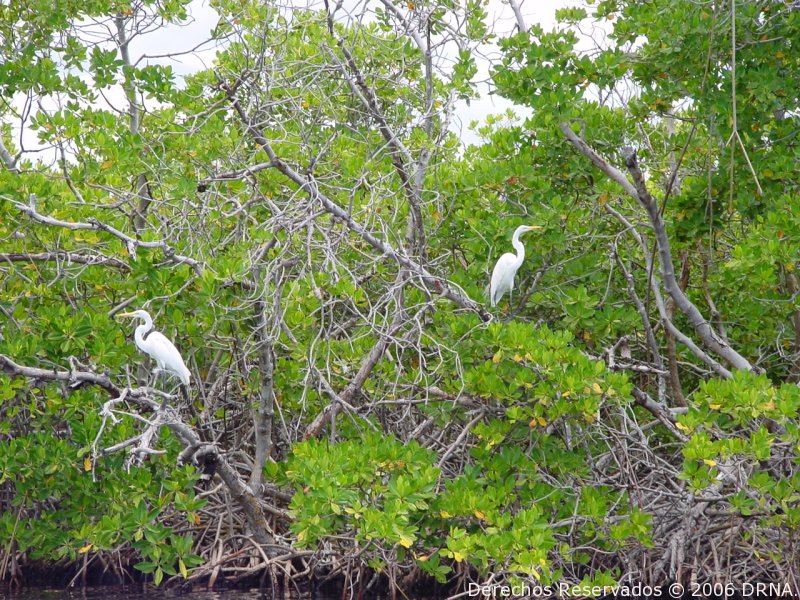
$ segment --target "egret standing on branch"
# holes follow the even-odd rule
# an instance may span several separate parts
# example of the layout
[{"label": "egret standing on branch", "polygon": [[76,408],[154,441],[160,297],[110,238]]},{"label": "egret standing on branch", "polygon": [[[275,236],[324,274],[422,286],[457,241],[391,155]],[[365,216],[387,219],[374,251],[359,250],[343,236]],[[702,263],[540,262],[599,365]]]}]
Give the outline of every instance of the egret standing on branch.
[{"label": "egret standing on branch", "polygon": [[166,370],[176,374],[184,385],[188,386],[190,381],[190,373],[184,362],[180,353],[171,341],[159,332],[155,331],[152,319],[145,310],[137,310],[129,313],[121,313],[117,317],[130,317],[142,319],[143,323],[136,327],[134,336],[136,346],[142,351],[150,356],[156,361],[158,368],[162,371]]},{"label": "egret standing on branch", "polygon": [[518,254],[507,253],[503,254],[498,260],[492,273],[490,288],[490,298],[491,306],[496,306],[499,301],[507,291],[511,297],[514,285],[514,279],[517,271],[521,266],[525,256],[525,249],[519,238],[524,233],[531,230],[542,229],[537,225],[529,226],[522,225],[516,229],[512,237],[512,244]]}]

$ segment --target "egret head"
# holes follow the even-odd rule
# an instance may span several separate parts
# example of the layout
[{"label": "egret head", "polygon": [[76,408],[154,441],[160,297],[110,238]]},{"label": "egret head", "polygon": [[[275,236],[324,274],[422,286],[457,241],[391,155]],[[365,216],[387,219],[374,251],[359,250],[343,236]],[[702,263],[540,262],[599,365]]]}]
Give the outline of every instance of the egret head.
[{"label": "egret head", "polygon": [[151,320],[149,313],[143,310],[136,310],[131,312],[121,313],[116,316],[119,318],[125,317],[132,318],[139,318],[145,320]]},{"label": "egret head", "polygon": [[514,238],[519,239],[519,236],[529,231],[542,229],[542,227],[537,225],[522,225],[517,228],[514,233]]}]

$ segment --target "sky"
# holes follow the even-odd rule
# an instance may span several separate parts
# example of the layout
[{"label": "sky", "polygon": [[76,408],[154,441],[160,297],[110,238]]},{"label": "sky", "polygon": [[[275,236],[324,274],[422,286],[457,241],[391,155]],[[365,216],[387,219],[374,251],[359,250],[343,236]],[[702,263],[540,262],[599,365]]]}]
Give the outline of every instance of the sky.
[{"label": "sky", "polygon": [[[165,28],[147,35],[141,39],[141,43],[132,43],[132,55],[163,55],[187,50],[205,41],[218,22],[217,15],[206,0],[196,0],[190,5],[191,21],[188,25]],[[465,144],[478,143],[479,137],[467,127],[472,121],[483,123],[488,115],[503,113],[514,105],[502,97],[491,95],[488,77],[492,57],[500,56],[497,48],[485,48],[486,60],[480,61],[478,77],[480,97],[469,102],[460,102],[457,106],[451,129],[460,136]],[[520,7],[528,26],[537,22],[547,30],[555,25],[555,11],[560,8],[581,4],[580,0],[521,0]],[[184,75],[211,66],[214,55],[213,47],[172,58],[168,62],[177,74]],[[499,34],[505,34],[514,30],[516,23],[512,9],[506,0],[489,0],[488,12],[494,24],[493,30]],[[520,106],[515,108],[517,113],[523,112]]]},{"label": "sky", "polygon": [[[487,115],[504,113],[508,109],[514,108],[514,112],[521,116],[526,110],[499,96],[490,94],[490,86],[487,82],[479,84],[480,98],[473,100],[468,104],[464,102],[458,105],[456,114],[458,118],[453,127],[461,127],[457,131],[465,145],[478,143],[479,139],[477,135],[468,129],[470,122],[484,123]],[[557,9],[581,4],[580,0],[522,0],[519,4],[527,26],[538,23],[546,30],[553,28],[556,22],[555,13]],[[516,20],[508,2],[501,0],[490,0],[488,12],[495,24],[494,31],[501,35],[515,30]],[[491,59],[479,65],[479,79],[487,79],[492,57],[499,56],[499,49],[487,49],[486,55]]]},{"label": "sky", "polygon": [[[169,64],[179,77],[213,66],[215,47],[206,43],[218,22],[218,15],[210,6],[208,0],[194,0],[189,7],[190,18],[188,23],[160,28],[131,40],[130,52],[133,62]],[[471,122],[484,123],[488,115],[503,113],[514,106],[508,100],[490,94],[489,71],[493,58],[500,57],[497,47],[482,48],[483,59],[478,62],[479,73],[476,77],[480,97],[467,102],[462,101],[457,105],[451,127],[465,145],[480,143],[479,136],[468,128]],[[555,11],[562,7],[580,4],[582,0],[521,0],[519,3],[527,25],[539,23],[547,30],[555,25]],[[492,30],[500,36],[514,31],[516,24],[513,12],[507,0],[489,0],[488,13],[493,24]],[[27,150],[40,149],[39,157],[47,162],[56,159],[55,152],[41,147],[35,133],[26,128],[21,130],[18,123],[14,128],[15,136],[20,136]],[[127,101],[121,89],[104,90],[102,102],[122,114],[126,111]],[[19,111],[25,102],[23,96],[12,101]],[[56,109],[56,103],[44,101],[43,106],[47,109]],[[515,113],[525,115],[524,107],[514,107]],[[304,0],[318,8],[321,0]],[[293,5],[300,4],[303,0],[291,0]],[[98,34],[109,34],[104,27]]]}]

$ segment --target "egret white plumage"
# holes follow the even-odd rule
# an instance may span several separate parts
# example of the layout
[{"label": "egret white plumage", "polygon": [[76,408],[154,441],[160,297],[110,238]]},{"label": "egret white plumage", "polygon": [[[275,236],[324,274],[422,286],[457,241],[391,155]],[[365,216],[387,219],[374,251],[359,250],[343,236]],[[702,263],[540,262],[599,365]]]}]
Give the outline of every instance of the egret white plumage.
[{"label": "egret white plumage", "polygon": [[519,238],[524,233],[531,230],[542,229],[537,225],[529,226],[524,225],[517,228],[514,232],[512,238],[512,245],[517,251],[516,255],[512,253],[505,253],[498,260],[493,270],[490,285],[490,298],[491,306],[495,307],[506,291],[511,295],[514,285],[514,280],[516,273],[524,261],[525,253],[525,249]]},{"label": "egret white plumage", "polygon": [[155,360],[159,369],[169,371],[177,375],[184,385],[189,385],[190,379],[190,372],[186,366],[180,353],[172,342],[162,334],[154,329],[152,318],[145,310],[136,310],[129,313],[122,313],[117,316],[139,318],[144,322],[135,328],[134,338],[136,346]]}]

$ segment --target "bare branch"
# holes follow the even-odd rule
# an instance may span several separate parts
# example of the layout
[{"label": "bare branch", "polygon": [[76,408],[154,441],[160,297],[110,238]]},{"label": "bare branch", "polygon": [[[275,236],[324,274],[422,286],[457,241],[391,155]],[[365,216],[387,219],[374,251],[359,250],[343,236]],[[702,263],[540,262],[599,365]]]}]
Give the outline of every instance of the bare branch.
[{"label": "bare branch", "polygon": [[[146,214],[150,204],[153,200],[146,172],[141,172],[136,176],[135,185],[135,193],[138,200],[138,205],[135,209],[136,213],[133,224],[138,232],[146,226]],[[141,111],[136,98],[137,90],[133,80],[127,75],[122,85],[128,101],[129,128],[132,136],[138,136],[141,128]],[[125,26],[126,19],[122,13],[118,13],[114,20],[117,30],[117,42],[122,62],[128,69],[133,67],[129,51],[129,39]]]},{"label": "bare branch", "polygon": [[199,181],[197,186],[206,186],[215,181],[238,180],[243,179],[260,171],[275,167],[271,162],[266,162],[233,171],[217,174],[212,177]]},{"label": "bare branch", "polygon": [[[716,373],[722,377],[729,378],[733,375],[717,361],[695,344],[693,340],[675,326],[670,316],[659,288],[660,283],[655,274],[650,280],[650,284],[662,323],[667,331],[677,340],[686,346],[693,354],[707,365]],[[622,215],[607,203],[603,209],[622,223],[640,247],[645,259],[645,265],[648,273],[652,273],[652,256],[645,240],[635,227]]]},{"label": "bare branch", "polygon": [[704,344],[734,367],[740,369],[753,370],[753,366],[748,361],[716,335],[713,329],[700,312],[679,287],[675,276],[666,229],[657,204],[645,187],[644,177],[639,168],[634,150],[624,149],[626,165],[634,180],[634,184],[619,170],[598,154],[583,140],[574,133],[568,123],[562,122],[560,128],[569,141],[594,164],[621,186],[635,200],[646,209],[656,239],[660,262],[663,285],[674,301],[676,305],[687,317]]},{"label": "bare branch", "polygon": [[[0,371],[16,376],[43,381],[57,381],[70,382],[76,387],[85,384],[97,385],[116,398],[124,395],[150,409],[156,411],[162,410],[160,403],[150,398],[151,389],[147,388],[132,389],[128,388],[122,389],[113,384],[108,376],[85,371],[73,371],[37,368],[20,365],[4,355],[0,354]],[[223,456],[218,455],[217,471],[229,489],[233,497],[243,509],[256,541],[262,544],[272,544],[274,541],[259,501],[253,491]],[[162,422],[171,429],[186,447],[200,448],[205,445],[194,429],[181,420],[176,411],[168,409],[169,418]]]},{"label": "bare branch", "polygon": [[115,396],[119,396],[121,392],[120,388],[113,384],[108,376],[86,371],[71,371],[39,368],[20,365],[5,355],[0,354],[0,371],[13,375],[41,381],[56,381],[69,382],[75,387],[85,384],[97,385]]},{"label": "bare branch", "polygon": [[667,407],[657,402],[645,392],[638,388],[633,387],[632,394],[637,404],[645,408],[661,421],[674,436],[684,443],[688,442],[688,438],[675,427],[677,420]]},{"label": "bare branch", "polygon": [[260,145],[276,169],[296,184],[314,200],[320,203],[326,211],[340,220],[352,231],[380,252],[422,279],[425,284],[461,308],[475,312],[485,322],[491,321],[491,315],[481,306],[462,292],[454,288],[445,280],[430,273],[425,267],[376,237],[362,225],[354,220],[348,212],[319,190],[313,181],[301,174],[277,156],[271,144],[264,134],[250,119],[235,96],[235,87],[224,86],[232,106],[256,143]]},{"label": "bare branch", "polygon": [[620,185],[630,196],[638,201],[638,195],[635,188],[627,178],[623,172],[612,165],[604,158],[602,157],[582,139],[574,132],[568,123],[562,121],[560,128],[569,141],[597,167],[604,172],[614,181]]},{"label": "bare branch", "polygon": [[613,245],[613,254],[626,280],[628,293],[642,320],[643,326],[648,344],[652,353],[655,364],[658,369],[663,371],[664,367],[663,360],[660,353],[660,349],[651,326],[646,308],[636,292],[635,283],[633,277],[624,264],[618,252],[616,241]]},{"label": "bare branch", "polygon": [[705,345],[737,369],[754,370],[754,366],[717,335],[709,323],[679,286],[676,278],[670,250],[670,245],[664,222],[656,202],[647,189],[642,172],[639,168],[635,151],[626,148],[623,152],[627,167],[633,178],[636,190],[635,196],[647,212],[654,231],[659,254],[663,284],[679,309],[685,314]]},{"label": "bare branch", "polygon": [[122,270],[130,270],[130,267],[125,263],[117,259],[109,257],[75,253],[67,251],[56,251],[52,252],[32,253],[0,253],[0,261],[17,262],[56,262],[84,264],[92,266],[97,265],[108,266]]},{"label": "bare branch", "polygon": [[19,171],[16,165],[16,160],[10,153],[4,143],[1,136],[0,138],[0,160],[8,170],[15,173]]},{"label": "bare branch", "polygon": [[[261,383],[260,397],[254,411],[255,453],[253,459],[253,467],[247,484],[254,490],[258,490],[261,483],[262,472],[272,450],[272,431],[274,411],[274,368],[273,331],[277,322],[280,318],[280,312],[283,266],[278,266],[267,279],[267,281],[275,280],[275,288],[271,305],[271,314],[267,315],[268,304],[262,296],[254,304],[256,332],[258,344],[258,366]],[[260,268],[255,268],[254,279],[258,282],[261,278]]]},{"label": "bare branch", "polygon": [[414,162],[411,154],[390,126],[381,109],[376,95],[367,83],[352,54],[341,39],[335,36],[332,13],[328,12],[328,27],[330,35],[334,38],[345,59],[346,68],[332,52],[331,56],[345,75],[348,85],[375,120],[390,150],[392,162],[399,177],[409,206],[410,216],[407,234],[407,242],[417,255],[423,255],[425,247],[425,237],[424,226],[420,204],[419,188],[414,182],[409,172]]},{"label": "bare branch", "polygon": [[513,12],[520,32],[527,32],[528,29],[523,16],[521,9],[521,4],[516,0],[508,0]]},{"label": "bare branch", "polygon": [[403,32],[408,35],[413,39],[417,46],[423,54],[427,54],[430,50],[429,45],[426,41],[405,17],[400,10],[396,7],[394,3],[389,0],[380,0],[384,5],[403,26]]},{"label": "bare branch", "polygon": [[400,330],[406,323],[404,312],[402,308],[403,296],[403,290],[407,276],[405,270],[401,270],[397,278],[398,286],[395,293],[395,314],[389,329],[385,334],[381,334],[377,342],[363,360],[358,372],[353,379],[346,387],[341,394],[334,397],[334,402],[328,405],[307,427],[304,434],[304,439],[317,436],[328,421],[332,423],[344,403],[349,403],[352,399],[361,389],[374,368],[383,355],[396,332]]},{"label": "bare branch", "polygon": [[187,264],[200,276],[204,267],[203,263],[192,258],[175,253],[171,246],[162,240],[154,241],[143,241],[129,236],[119,230],[96,219],[92,218],[87,222],[79,222],[63,221],[37,213],[34,201],[28,206],[12,200],[17,209],[26,214],[36,221],[47,225],[61,227],[72,230],[102,230],[123,241],[131,254],[135,253],[137,247],[161,249],[167,259],[176,264]]}]

